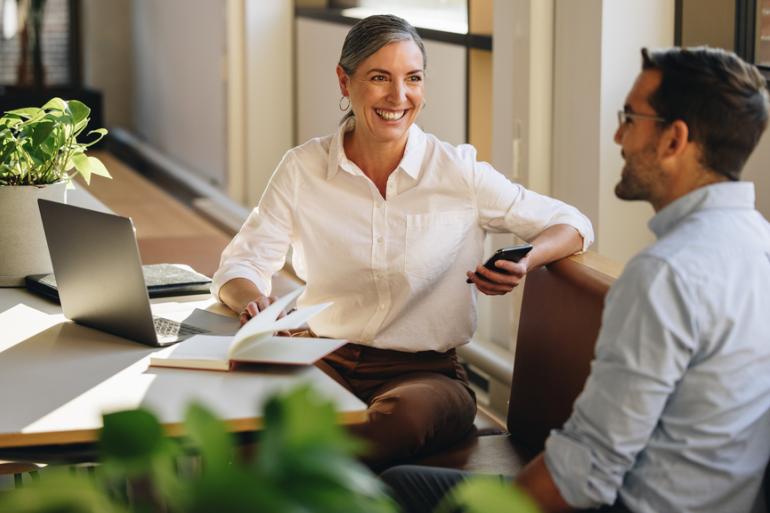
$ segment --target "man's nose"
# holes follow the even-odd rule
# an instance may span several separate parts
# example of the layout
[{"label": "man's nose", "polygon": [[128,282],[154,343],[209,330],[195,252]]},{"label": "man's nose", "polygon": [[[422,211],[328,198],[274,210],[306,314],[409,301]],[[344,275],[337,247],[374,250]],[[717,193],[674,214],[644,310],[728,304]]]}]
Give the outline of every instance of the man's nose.
[{"label": "man's nose", "polygon": [[616,144],[621,145],[622,143],[622,139],[624,130],[624,126],[621,124],[620,126],[619,124],[614,135],[614,140]]}]

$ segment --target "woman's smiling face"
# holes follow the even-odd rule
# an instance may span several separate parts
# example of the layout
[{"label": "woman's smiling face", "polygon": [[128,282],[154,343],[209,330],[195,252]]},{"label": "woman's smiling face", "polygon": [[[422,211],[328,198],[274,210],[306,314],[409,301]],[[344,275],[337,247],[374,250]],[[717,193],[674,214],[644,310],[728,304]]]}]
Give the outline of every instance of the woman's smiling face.
[{"label": "woman's smiling face", "polygon": [[350,77],[338,65],[337,70],[342,95],[349,97],[356,121],[356,135],[379,143],[395,142],[406,139],[407,133],[422,108],[424,95],[424,66],[422,53],[416,43],[410,39],[387,44],[363,61]]}]

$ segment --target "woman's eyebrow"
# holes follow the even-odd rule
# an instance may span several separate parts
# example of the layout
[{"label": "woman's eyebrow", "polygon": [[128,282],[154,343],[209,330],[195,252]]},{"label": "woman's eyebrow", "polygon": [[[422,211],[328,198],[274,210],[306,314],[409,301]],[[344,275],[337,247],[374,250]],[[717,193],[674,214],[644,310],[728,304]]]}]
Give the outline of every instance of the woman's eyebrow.
[{"label": "woman's eyebrow", "polygon": [[[369,70],[368,69],[367,74],[372,73],[379,73],[384,74],[391,75],[391,72],[387,70],[379,68],[373,68]],[[416,69],[405,73],[408,75],[423,73],[424,70],[420,69]]]}]

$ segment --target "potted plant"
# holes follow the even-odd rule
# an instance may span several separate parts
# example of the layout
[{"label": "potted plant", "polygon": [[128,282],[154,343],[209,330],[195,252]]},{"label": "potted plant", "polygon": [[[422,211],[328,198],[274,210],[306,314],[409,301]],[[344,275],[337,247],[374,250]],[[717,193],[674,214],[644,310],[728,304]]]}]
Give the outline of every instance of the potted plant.
[{"label": "potted plant", "polygon": [[[397,513],[398,509],[382,483],[370,470],[353,458],[366,448],[338,425],[333,404],[323,399],[306,385],[269,399],[264,407],[264,426],[254,450],[246,451],[236,445],[236,438],[228,432],[225,424],[203,406],[195,404],[189,406],[184,424],[185,436],[180,439],[168,438],[154,414],[145,410],[115,412],[104,416],[99,448],[99,464],[85,474],[60,466],[47,467],[21,488],[0,493],[0,510],[21,513],[123,513],[157,511],[172,513],[206,513],[214,511],[257,513]],[[457,486],[436,509],[435,513],[450,513],[461,510],[470,513],[538,513],[538,509],[524,493],[498,477],[474,477]]]},{"label": "potted plant", "polygon": [[77,138],[85,129],[89,121],[90,109],[79,101],[53,98],[40,108],[24,108],[6,112],[0,119],[0,231],[0,286],[21,286],[26,275],[51,273],[51,265],[37,204],[38,197],[66,203],[66,191],[73,177],[79,173],[88,184],[92,175],[110,177],[106,168],[97,158],[86,155],[86,149],[100,140],[108,133],[104,128],[89,131],[87,135],[93,136],[89,143],[78,142]]},{"label": "potted plant", "polygon": [[193,404],[187,409],[183,439],[167,438],[154,415],[145,410],[122,411],[104,416],[100,444],[99,464],[88,474],[77,474],[64,467],[49,467],[39,472],[39,478],[18,489],[0,493],[0,511],[23,513],[69,512],[74,513],[118,513],[160,511],[171,513],[243,512],[266,513],[396,513],[396,507],[386,494],[384,486],[367,468],[352,458],[362,448],[336,421],[334,406],[305,386],[270,399],[264,406],[264,427],[254,452],[239,449],[224,423],[202,406]]}]

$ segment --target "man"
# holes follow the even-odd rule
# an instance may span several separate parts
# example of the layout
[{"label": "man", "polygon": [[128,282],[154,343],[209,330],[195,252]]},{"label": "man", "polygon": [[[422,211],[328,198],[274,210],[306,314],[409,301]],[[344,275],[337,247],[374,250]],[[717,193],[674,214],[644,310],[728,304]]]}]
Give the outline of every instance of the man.
[{"label": "man", "polygon": [[[634,257],[608,293],[592,371],[567,423],[548,438],[545,451],[524,468],[515,480],[547,511],[567,511],[577,508],[613,507],[609,511],[656,512],[749,512],[756,500],[770,451],[770,225],[754,208],[754,184],[738,181],[742,169],[768,123],[768,98],[764,80],[756,69],[723,50],[696,48],[652,52],[642,49],[643,67],[620,113],[616,139],[626,163],[614,193],[621,199],[649,201],[657,212],[649,224],[658,241]],[[438,471],[432,482],[428,472],[408,469],[383,476],[407,505],[451,488],[463,475]],[[418,474],[425,478],[418,490],[414,485]]]}]

